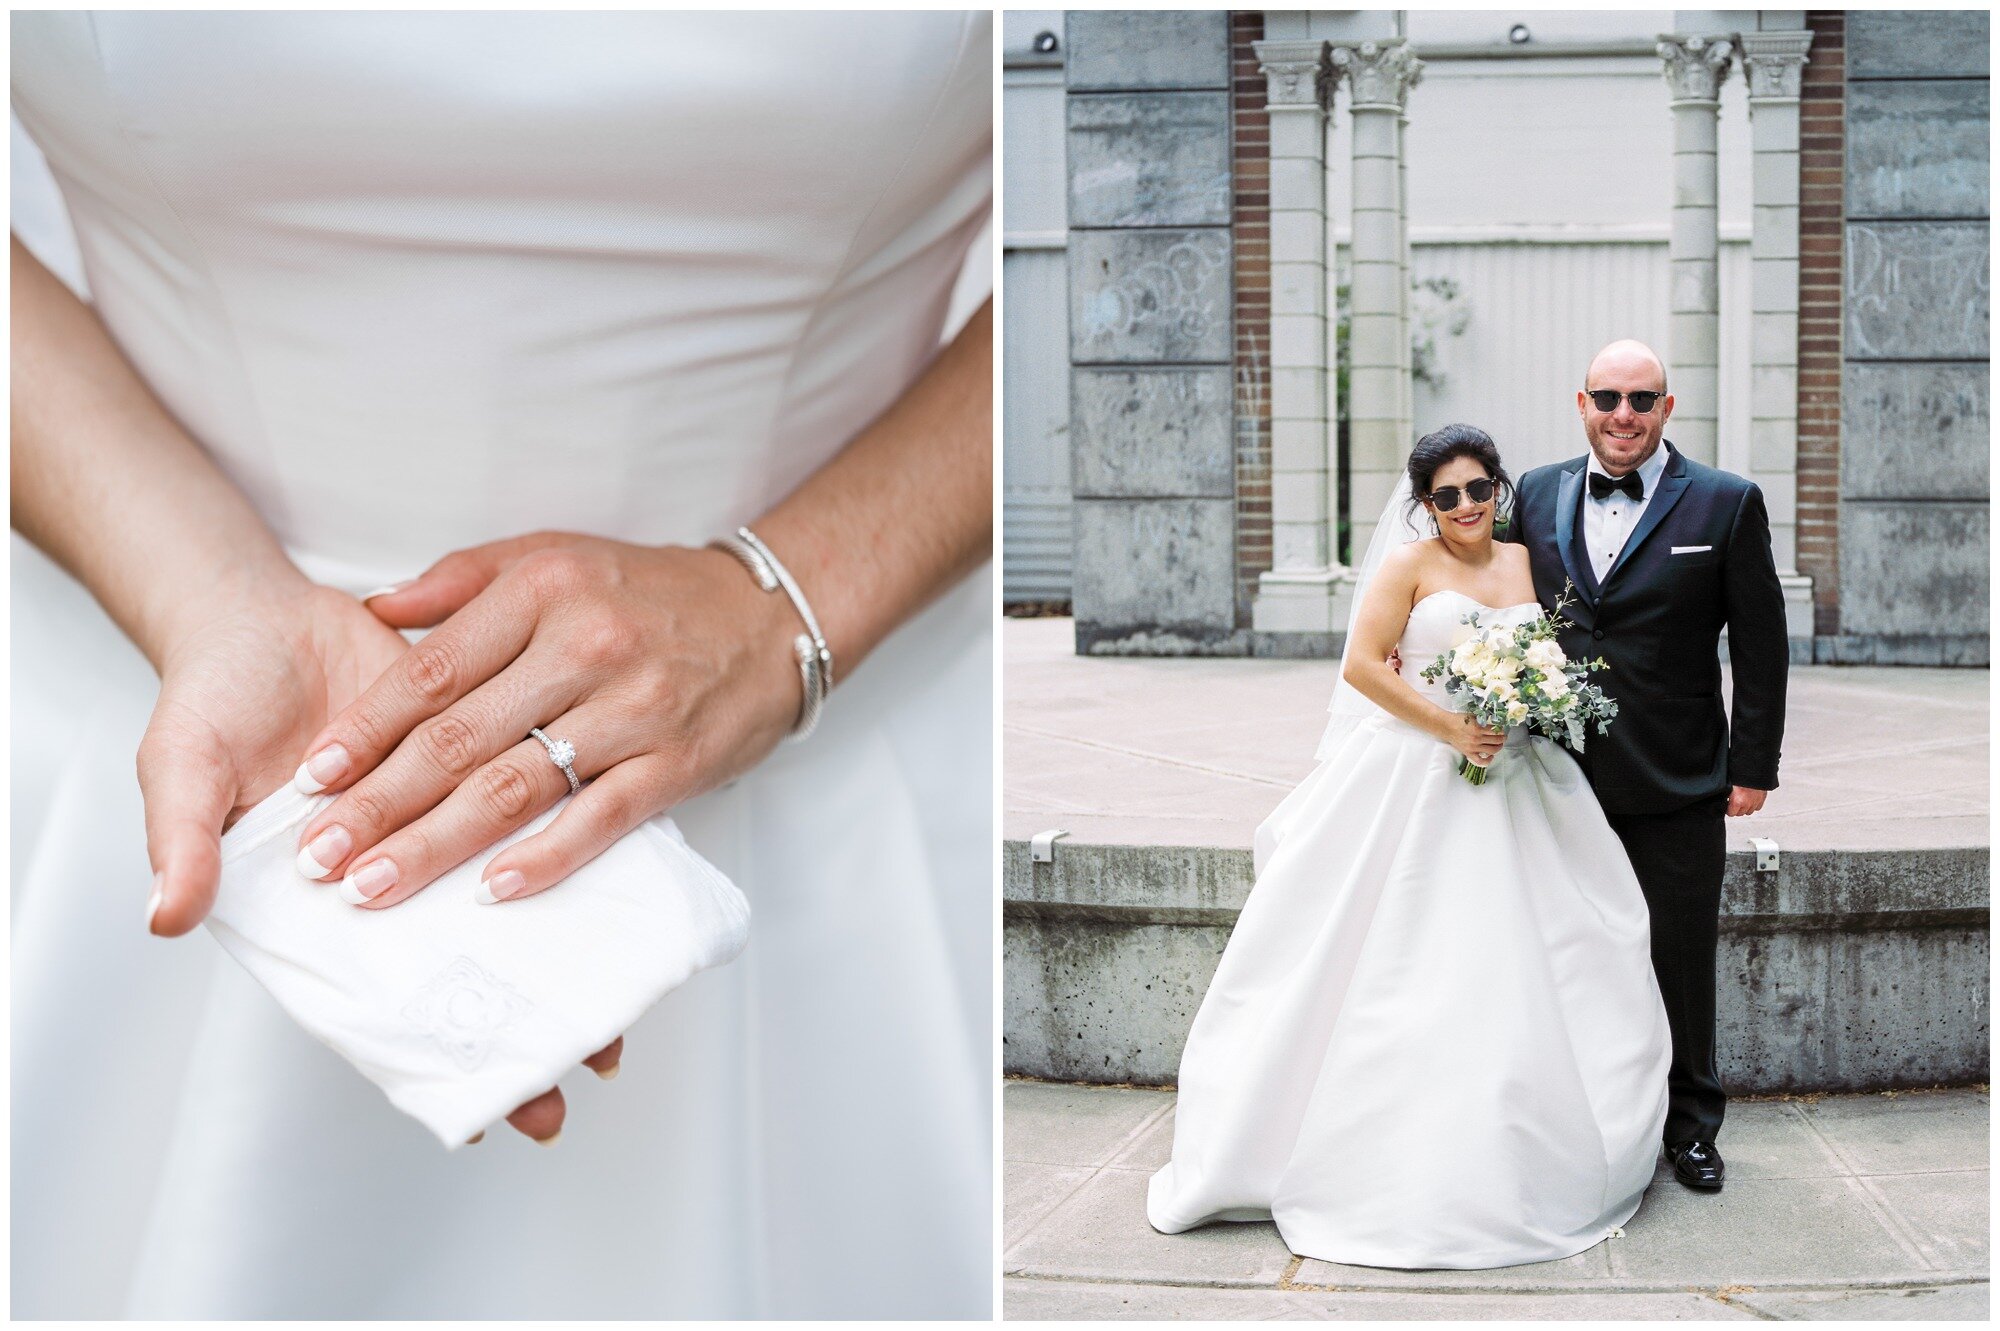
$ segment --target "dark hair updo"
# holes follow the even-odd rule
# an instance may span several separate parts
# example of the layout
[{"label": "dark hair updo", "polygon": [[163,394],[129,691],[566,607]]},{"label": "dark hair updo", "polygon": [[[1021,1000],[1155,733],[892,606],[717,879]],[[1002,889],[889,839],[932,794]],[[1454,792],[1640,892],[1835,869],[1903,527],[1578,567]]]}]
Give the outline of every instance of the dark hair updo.
[{"label": "dark hair updo", "polygon": [[1496,497],[1496,513],[1503,522],[1513,500],[1513,483],[1501,462],[1496,444],[1484,431],[1467,424],[1449,424],[1422,437],[1411,452],[1405,467],[1411,488],[1410,512],[1414,516],[1432,489],[1432,478],[1446,464],[1459,457],[1469,457],[1478,462],[1500,487]]}]

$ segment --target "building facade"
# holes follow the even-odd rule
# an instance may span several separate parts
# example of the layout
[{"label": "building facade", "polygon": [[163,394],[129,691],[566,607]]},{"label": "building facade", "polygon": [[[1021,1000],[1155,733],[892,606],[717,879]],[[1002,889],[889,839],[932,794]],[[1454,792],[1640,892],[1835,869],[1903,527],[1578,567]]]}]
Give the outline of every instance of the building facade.
[{"label": "building facade", "polygon": [[1985,664],[1987,657],[1987,15],[1971,12],[1081,12],[1008,15],[1006,195],[1007,599],[1070,601],[1082,652],[1318,654],[1336,651],[1353,590],[1349,570],[1415,436],[1454,419],[1486,427],[1516,471],[1582,451],[1573,397],[1590,352],[1615,336],[1639,336],[1666,354],[1678,407],[1667,435],[1688,454],[1752,477],[1766,492],[1796,660]]}]

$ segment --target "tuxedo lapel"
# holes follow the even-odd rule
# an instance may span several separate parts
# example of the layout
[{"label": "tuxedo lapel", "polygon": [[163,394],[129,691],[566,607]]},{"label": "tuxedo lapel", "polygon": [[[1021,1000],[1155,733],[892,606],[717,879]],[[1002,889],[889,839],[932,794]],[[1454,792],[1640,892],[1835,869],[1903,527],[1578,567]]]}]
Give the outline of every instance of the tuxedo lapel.
[{"label": "tuxedo lapel", "polygon": [[1585,464],[1580,462],[1576,470],[1562,473],[1557,497],[1556,518],[1556,541],[1563,564],[1571,582],[1588,601],[1594,604],[1600,591],[1591,571],[1587,553],[1580,552],[1581,524],[1578,520],[1584,481]]},{"label": "tuxedo lapel", "polygon": [[1689,485],[1684,459],[1663,440],[1662,446],[1669,450],[1668,463],[1661,475],[1656,494],[1649,503],[1606,574],[1606,583],[1615,577],[1630,560],[1634,553],[1679,501]]}]

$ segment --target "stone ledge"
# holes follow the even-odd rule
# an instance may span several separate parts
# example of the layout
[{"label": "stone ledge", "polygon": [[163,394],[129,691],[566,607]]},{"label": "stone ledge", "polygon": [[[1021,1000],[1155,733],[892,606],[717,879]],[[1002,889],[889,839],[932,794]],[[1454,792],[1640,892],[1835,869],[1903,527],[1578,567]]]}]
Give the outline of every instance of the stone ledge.
[{"label": "stone ledge", "polygon": [[[1726,862],[1721,911],[1724,931],[1763,932],[1776,928],[1913,928],[1985,924],[1990,907],[1990,850],[1976,847],[1900,850],[1783,852],[1776,873],[1758,873],[1752,851],[1731,851]],[[1052,864],[1034,865],[1028,843],[1011,839],[1003,844],[1003,900],[1009,917],[1124,920],[1132,922],[1232,924],[1254,882],[1253,856],[1249,850],[1208,846],[1104,845],[1059,840]]]},{"label": "stone ledge", "polygon": [[[1731,852],[1725,873],[1718,960],[1718,1059],[1725,1084],[1735,1094],[1882,1089],[1984,1081],[1989,1069],[1990,853],[1984,846],[1925,849],[1783,852],[1779,871],[1760,875],[1749,852]],[[1187,1031],[1253,880],[1250,851],[1217,847],[1058,844],[1053,863],[1034,865],[1028,844],[1010,839],[1003,847],[1005,958],[1004,1066],[1009,1073],[1083,1082],[1164,1085],[1174,1081]]]}]

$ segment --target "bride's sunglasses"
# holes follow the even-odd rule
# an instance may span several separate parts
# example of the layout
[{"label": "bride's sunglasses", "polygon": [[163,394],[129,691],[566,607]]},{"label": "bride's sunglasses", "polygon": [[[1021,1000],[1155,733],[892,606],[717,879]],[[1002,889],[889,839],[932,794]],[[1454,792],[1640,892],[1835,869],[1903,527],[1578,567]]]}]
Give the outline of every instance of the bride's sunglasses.
[{"label": "bride's sunglasses", "polygon": [[[1461,498],[1461,486],[1446,486],[1434,489],[1428,497],[1429,501],[1438,512],[1450,512],[1458,508]],[[1475,504],[1484,503],[1492,499],[1496,489],[1496,482],[1489,477],[1473,481],[1463,488],[1462,495]]]},{"label": "bride's sunglasses", "polygon": [[1642,415],[1650,413],[1664,392],[1644,390],[1628,393],[1622,393],[1612,390],[1584,390],[1597,411],[1604,414],[1610,414],[1616,410],[1621,398],[1628,400],[1634,412]]}]

